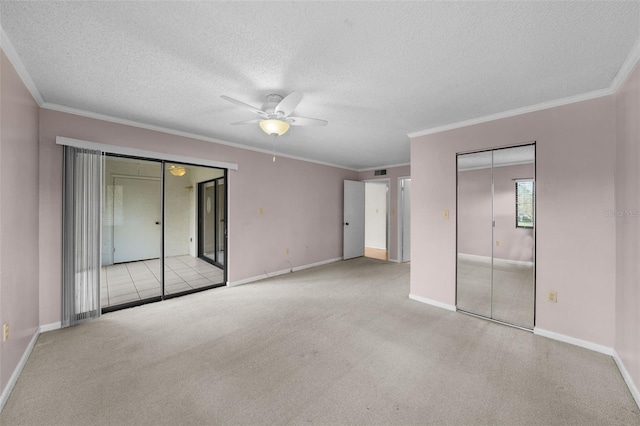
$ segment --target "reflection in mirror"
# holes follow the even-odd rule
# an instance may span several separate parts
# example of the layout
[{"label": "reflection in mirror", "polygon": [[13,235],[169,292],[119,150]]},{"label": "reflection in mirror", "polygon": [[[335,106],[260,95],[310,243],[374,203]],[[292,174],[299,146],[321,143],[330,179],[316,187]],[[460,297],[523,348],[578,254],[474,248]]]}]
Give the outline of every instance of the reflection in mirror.
[{"label": "reflection in mirror", "polygon": [[458,169],[457,242],[458,252],[457,275],[457,307],[462,310],[487,317],[491,317],[491,286],[492,278],[491,274],[492,206],[492,177],[491,172],[492,152],[484,152],[468,154],[458,156]]},{"label": "reflection in mirror", "polygon": [[102,246],[101,305],[102,309],[148,299],[161,297],[161,265],[160,260],[161,238],[161,173],[162,167],[161,162],[112,156],[106,156],[105,161],[103,183],[102,220]]},{"label": "reflection in mirror", "polygon": [[534,272],[535,192],[535,145],[523,146],[458,156],[458,258],[457,307],[462,310],[532,330],[534,323],[534,295],[535,289]]},{"label": "reflection in mirror", "polygon": [[165,218],[164,233],[165,295],[171,295],[224,284],[224,273],[223,264],[215,262],[207,253],[202,253],[200,249],[211,241],[215,242],[215,232],[208,220],[209,216],[215,218],[215,210],[221,208],[226,211],[226,206],[218,206],[216,199],[207,193],[199,193],[203,183],[218,179],[224,180],[224,170],[200,166],[166,163],[165,168]]}]

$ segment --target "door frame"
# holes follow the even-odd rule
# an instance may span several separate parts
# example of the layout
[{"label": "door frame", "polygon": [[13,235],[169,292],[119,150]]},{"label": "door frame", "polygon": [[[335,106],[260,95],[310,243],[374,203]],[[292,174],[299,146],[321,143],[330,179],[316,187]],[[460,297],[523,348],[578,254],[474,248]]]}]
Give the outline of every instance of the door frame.
[{"label": "door frame", "polygon": [[[367,183],[380,184],[385,184],[386,186],[386,224],[385,223],[386,240],[387,262],[391,258],[390,247],[390,195],[391,189],[390,184],[390,178],[382,178],[380,179],[371,179],[363,180],[365,187],[365,195],[366,193],[366,187]],[[365,237],[366,235],[366,219],[365,221]],[[365,207],[366,205],[366,197],[365,199]]]},{"label": "door frame", "polygon": [[404,222],[404,191],[403,182],[406,180],[411,180],[411,176],[401,176],[397,178],[397,182],[398,186],[397,191],[398,196],[397,199],[398,206],[397,210],[398,214],[397,215],[398,219],[397,223],[398,229],[397,228],[398,236],[398,258],[399,263],[402,263],[410,261],[410,259],[406,260],[404,258]]},{"label": "door frame", "polygon": [[[456,216],[455,231],[455,282],[455,310],[462,313],[505,325],[527,331],[532,332],[535,328],[536,323],[537,299],[537,221],[538,217],[537,213],[538,197],[537,174],[537,142],[535,140],[512,145],[458,152],[455,155],[454,162],[456,173],[455,188],[456,186],[455,201]],[[534,203],[533,207],[534,215],[533,240],[533,308],[533,324],[531,329],[482,315],[462,310],[458,308],[458,253],[459,249],[458,244],[459,221],[458,190],[458,157],[462,155],[484,152],[491,152],[506,149],[522,147],[525,146],[533,146],[534,153],[533,170],[533,179],[536,183],[534,187]],[[491,193],[493,199],[494,195],[493,177],[492,182]],[[492,240],[492,260],[494,249]],[[492,218],[493,216],[493,200],[492,202]],[[492,239],[493,237],[493,227],[492,229]],[[493,160],[491,166],[493,169]]]},{"label": "door frame", "polygon": [[[227,228],[226,222],[227,206],[227,191],[226,172],[223,176],[205,181],[198,182],[197,187],[197,238],[197,257],[224,270],[226,262]],[[219,239],[218,230],[218,224],[219,220],[218,213],[218,196],[219,186],[218,181],[224,181],[224,222],[223,255],[223,264],[204,255],[204,239],[200,237],[202,232],[204,219],[202,214],[203,202],[202,191],[205,185],[210,183],[215,182],[214,186],[214,242],[215,258],[218,259],[218,243]],[[226,275],[225,280],[226,283]]]}]

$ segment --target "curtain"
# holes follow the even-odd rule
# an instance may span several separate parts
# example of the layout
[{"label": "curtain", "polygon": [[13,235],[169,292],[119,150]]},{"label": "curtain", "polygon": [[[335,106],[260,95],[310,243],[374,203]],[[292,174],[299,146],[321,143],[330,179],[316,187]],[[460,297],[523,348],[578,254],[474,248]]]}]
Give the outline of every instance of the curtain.
[{"label": "curtain", "polygon": [[63,219],[63,269],[62,326],[66,327],[86,320],[100,316],[101,225],[102,152],[97,151],[64,146]]}]

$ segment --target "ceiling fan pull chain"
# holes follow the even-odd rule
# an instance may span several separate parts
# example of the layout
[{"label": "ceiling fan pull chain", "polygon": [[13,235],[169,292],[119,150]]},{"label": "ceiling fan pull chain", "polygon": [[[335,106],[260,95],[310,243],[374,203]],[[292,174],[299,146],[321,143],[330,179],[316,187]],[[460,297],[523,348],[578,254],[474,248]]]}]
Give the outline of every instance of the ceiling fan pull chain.
[{"label": "ceiling fan pull chain", "polygon": [[276,161],[276,159],[275,144],[276,137],[275,133],[272,137],[273,143],[273,156],[272,160],[275,164]]}]

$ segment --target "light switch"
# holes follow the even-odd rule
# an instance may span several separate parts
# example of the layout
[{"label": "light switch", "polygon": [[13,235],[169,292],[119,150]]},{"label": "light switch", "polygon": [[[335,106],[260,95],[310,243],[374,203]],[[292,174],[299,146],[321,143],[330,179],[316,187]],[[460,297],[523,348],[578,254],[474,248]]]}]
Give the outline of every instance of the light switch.
[{"label": "light switch", "polygon": [[443,218],[447,220],[449,219],[449,210],[447,209],[446,208],[443,212]]},{"label": "light switch", "polygon": [[261,206],[258,211],[259,215],[263,215],[263,209]]}]

